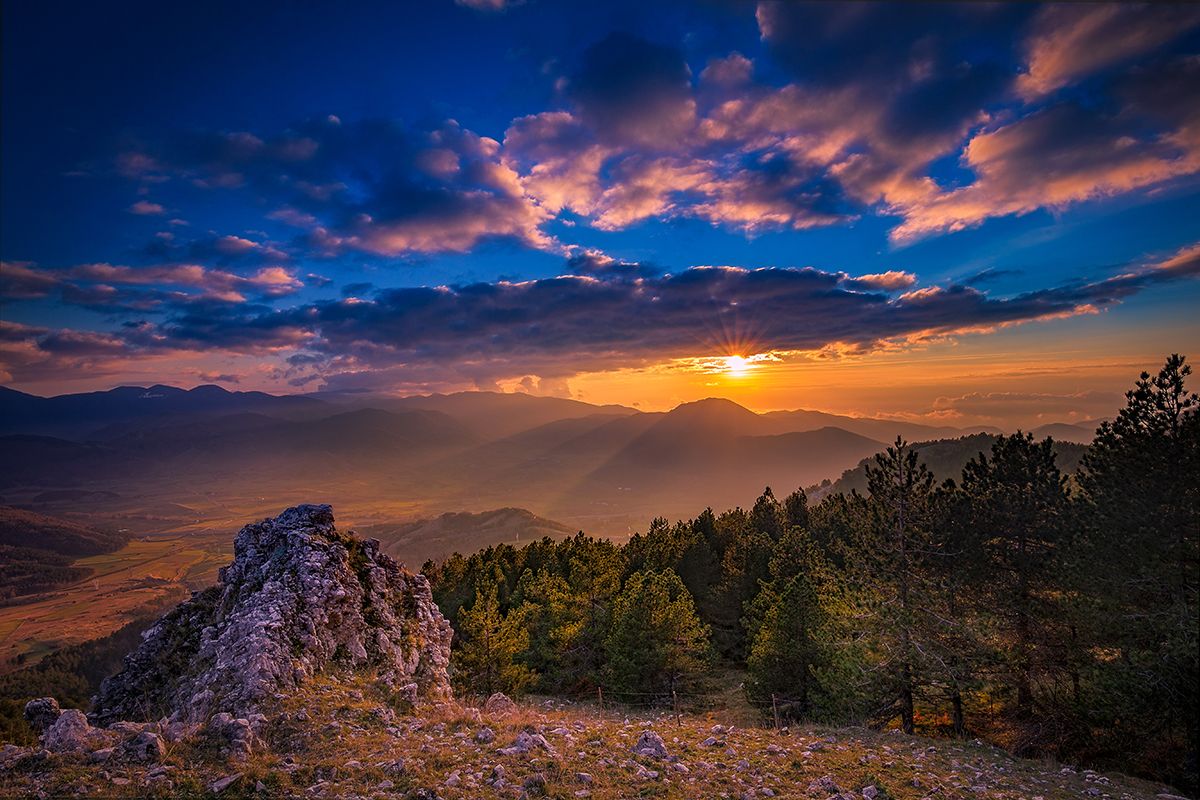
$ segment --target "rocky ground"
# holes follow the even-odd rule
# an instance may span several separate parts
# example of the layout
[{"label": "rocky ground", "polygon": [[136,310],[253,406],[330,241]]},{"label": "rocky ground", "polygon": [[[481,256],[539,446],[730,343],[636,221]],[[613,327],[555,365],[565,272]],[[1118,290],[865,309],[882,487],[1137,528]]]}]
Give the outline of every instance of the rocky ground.
[{"label": "rocky ground", "polygon": [[[483,709],[448,701],[414,707],[365,675],[316,678],[299,692],[279,696],[270,714],[249,721],[218,714],[206,724],[190,729],[118,723],[116,729],[92,729],[79,719],[51,725],[40,748],[6,748],[0,752],[0,797],[154,797],[523,798],[833,798],[1008,798],[1017,799],[1116,798],[1168,800],[1170,790],[1160,785],[1012,757],[983,743],[927,739],[855,729],[728,727],[707,716],[656,716],[550,703],[512,705],[497,699]],[[56,712],[42,709],[44,725]]]}]

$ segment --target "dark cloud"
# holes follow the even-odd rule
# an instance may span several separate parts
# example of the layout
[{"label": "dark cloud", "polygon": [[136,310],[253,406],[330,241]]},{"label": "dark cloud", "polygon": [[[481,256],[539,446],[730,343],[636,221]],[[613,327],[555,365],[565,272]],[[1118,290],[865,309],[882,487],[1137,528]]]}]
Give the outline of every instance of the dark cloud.
[{"label": "dark cloud", "polygon": [[670,149],[680,136],[687,135],[694,121],[696,106],[691,89],[691,74],[681,52],[625,33],[617,32],[592,45],[584,52],[581,67],[568,83],[568,94],[577,107],[582,120],[597,133],[602,141]]},{"label": "dark cloud", "polygon": [[247,132],[186,133],[164,142],[143,143],[121,156],[126,174],[177,177],[213,189],[247,189],[277,207],[272,216],[309,231],[312,242],[334,251],[351,248],[387,256],[417,252],[468,251],[484,238],[512,238],[532,247],[549,248],[554,244],[538,227],[549,217],[525,196],[516,174],[499,162],[499,143],[464,129],[451,120],[434,130],[413,130],[389,120],[366,120],[350,124],[331,117],[304,122],[265,139]]},{"label": "dark cloud", "polygon": [[431,387],[468,384],[484,386],[529,375],[552,382],[585,371],[633,367],[704,356],[837,350],[867,351],[981,332],[1032,321],[1099,312],[1153,285],[1200,276],[1200,244],[1104,280],[1070,284],[999,298],[963,283],[920,288],[914,275],[898,271],[858,276],[809,268],[696,267],[672,275],[591,255],[573,259],[563,276],[539,280],[380,290],[369,299],[350,298],[277,309],[250,303],[175,306],[160,324],[142,322],[112,334],[7,328],[4,350],[6,374],[22,376],[76,359],[152,357],[173,353],[274,354],[288,365],[280,376],[301,386],[320,382],[344,388],[396,384]]}]

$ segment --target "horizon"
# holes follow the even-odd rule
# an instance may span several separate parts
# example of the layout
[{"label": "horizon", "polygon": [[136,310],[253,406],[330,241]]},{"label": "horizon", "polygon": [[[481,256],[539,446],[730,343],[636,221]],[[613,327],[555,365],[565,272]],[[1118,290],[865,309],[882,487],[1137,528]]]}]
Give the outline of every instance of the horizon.
[{"label": "horizon", "polygon": [[[158,383],[145,385],[122,384],[105,389],[50,395],[39,395],[2,386],[0,388],[43,400],[90,394],[101,394],[119,391],[123,389],[148,391],[159,388],[188,392],[204,389],[215,389],[226,394],[258,393],[276,397],[298,397],[322,401],[332,398],[353,403],[356,399],[368,403],[374,400],[432,399],[474,394],[529,397],[535,399],[566,400],[597,408],[616,407],[639,413],[668,413],[684,407],[713,402],[729,403],[757,415],[794,412],[823,414],[842,418],[907,423],[922,425],[926,423],[900,415],[889,415],[885,411],[876,415],[844,414],[817,408],[756,408],[726,397],[716,395],[681,401],[675,405],[659,408],[643,408],[636,405],[591,403],[580,399],[550,395],[539,395],[517,389],[507,391],[480,389],[461,390],[453,392],[433,392],[406,394],[390,394],[368,390],[357,390],[345,392],[312,392],[274,393],[269,391],[228,388],[212,383],[199,383],[189,387]],[[1112,418],[1113,414],[1072,421],[1056,417],[1029,421],[1024,425],[1019,423],[1012,430],[1032,431],[1044,427],[1058,425],[1069,425],[1083,429]],[[958,430],[964,433],[981,430],[1006,430],[1005,428],[985,421],[970,422],[959,419],[956,424],[943,424],[927,423],[930,429]],[[353,410],[367,410],[373,406],[363,405]],[[338,406],[330,404],[330,410],[335,411]]]},{"label": "horizon", "polygon": [[112,10],[37,4],[5,5],[0,384],[41,396],[101,390],[120,384],[211,384],[280,394],[363,390],[398,396],[479,389],[527,393],[659,411],[712,395],[758,410],[809,408],[864,418],[887,415],[932,425],[1094,420],[1119,408],[1129,377],[1200,343],[1193,312],[1200,297],[1199,11],[1193,6],[900,4],[606,4],[601,7],[447,0],[411,8],[260,5],[247,9],[216,5],[207,12],[137,2]]}]

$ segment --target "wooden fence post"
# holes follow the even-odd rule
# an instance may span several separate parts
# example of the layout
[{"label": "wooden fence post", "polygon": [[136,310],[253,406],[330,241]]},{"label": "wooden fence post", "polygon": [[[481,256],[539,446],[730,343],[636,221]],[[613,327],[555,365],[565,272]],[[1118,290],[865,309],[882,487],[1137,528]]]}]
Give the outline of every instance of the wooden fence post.
[{"label": "wooden fence post", "polygon": [[678,728],[681,727],[680,711],[677,696],[674,688],[672,691],[672,702]]},{"label": "wooden fence post", "polygon": [[777,697],[773,692],[772,697],[772,703],[774,723],[775,729],[778,730],[780,726],[779,712],[778,710]]}]

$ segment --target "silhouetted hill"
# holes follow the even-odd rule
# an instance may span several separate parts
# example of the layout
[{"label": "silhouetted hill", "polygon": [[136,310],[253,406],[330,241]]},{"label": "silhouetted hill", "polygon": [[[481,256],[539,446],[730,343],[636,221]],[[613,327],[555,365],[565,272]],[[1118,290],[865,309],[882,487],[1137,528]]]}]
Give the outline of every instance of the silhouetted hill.
[{"label": "silhouetted hill", "polygon": [[0,390],[0,433],[35,433],[79,437],[118,423],[140,423],[147,420],[178,416],[215,415],[248,412],[286,414],[315,412],[328,406],[312,398],[286,395],[277,396],[259,392],[231,392],[214,385],[202,385],[189,390],[160,385],[148,387],[121,387],[106,391],[64,395],[44,398],[5,388]]},{"label": "silhouetted hill", "polygon": [[1000,429],[988,426],[970,426],[963,428],[944,426],[932,426],[916,423],[884,419],[853,417],[808,410],[772,411],[761,416],[772,425],[772,433],[813,430],[832,426],[881,441],[892,442],[899,435],[910,441],[954,437],[976,432],[1001,433]]},{"label": "silhouetted hill", "polygon": [[509,507],[476,513],[462,512],[448,512],[436,517],[400,523],[359,527],[358,534],[382,540],[384,551],[415,568],[427,560],[443,558],[454,552],[468,553],[503,543],[519,545],[545,537],[560,539],[577,533],[575,529],[559,522],[536,515],[526,509]]},{"label": "silhouetted hill", "polygon": [[640,413],[633,409],[618,405],[595,405],[570,399],[530,395],[523,393],[507,393],[483,391],[467,391],[448,394],[436,394],[395,398],[378,397],[356,398],[342,398],[343,403],[360,407],[374,407],[396,412],[419,410],[433,411],[445,414],[476,433],[482,439],[498,439],[556,421],[590,416],[595,414],[628,415]]},{"label": "silhouetted hill", "polygon": [[[967,462],[982,452],[990,455],[991,447],[998,437],[990,434],[977,434],[958,438],[913,443],[913,448],[918,452],[920,461],[926,464],[939,482],[947,478],[959,480],[963,468]],[[867,489],[865,466],[871,459],[865,458],[852,469],[847,470],[836,480],[827,485],[809,488],[810,500],[817,500],[829,494],[854,490],[865,493]],[[1087,446],[1078,443],[1055,440],[1054,445],[1058,467],[1065,474],[1075,473]]]}]

